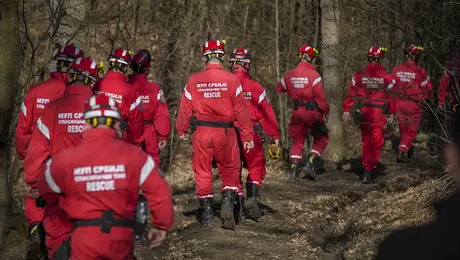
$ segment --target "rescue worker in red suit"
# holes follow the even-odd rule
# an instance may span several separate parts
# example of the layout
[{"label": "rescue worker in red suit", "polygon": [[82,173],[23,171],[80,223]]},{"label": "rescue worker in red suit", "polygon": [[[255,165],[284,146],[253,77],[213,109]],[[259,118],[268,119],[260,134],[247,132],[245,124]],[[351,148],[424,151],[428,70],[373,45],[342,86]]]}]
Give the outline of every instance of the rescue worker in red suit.
[{"label": "rescue worker in red suit", "polygon": [[[97,69],[97,63],[93,60],[89,58],[78,58],[71,66],[69,73],[70,83],[66,88],[63,97],[51,102],[43,112],[37,123],[36,129],[33,133],[29,148],[24,163],[24,176],[27,183],[32,189],[37,189],[38,185],[37,181],[44,172],[46,161],[62,150],[76,146],[81,142],[81,136],[85,126],[83,118],[84,106],[85,101],[93,94],[92,87],[96,81]],[[66,215],[59,207],[58,199],[54,198],[46,201],[43,223],[46,234],[46,245],[48,249],[48,254],[51,258],[55,251],[67,238],[73,227],[73,223],[69,221]]]},{"label": "rescue worker in red suit", "polygon": [[[378,46],[372,46],[368,52],[368,65],[362,71],[356,72],[352,79],[343,104],[343,117],[344,121],[348,121],[352,120],[350,113],[351,106],[356,102],[362,102],[362,109],[360,109],[362,116],[360,124],[362,139],[362,163],[364,167],[364,174],[362,178],[362,183],[367,184],[373,182],[375,177],[374,172],[379,161],[384,142],[383,131],[386,122],[391,123],[395,112],[395,102],[392,102],[393,97],[389,91],[395,86],[395,79],[393,75],[387,72],[385,68],[381,63],[384,56],[385,49]],[[386,106],[390,115],[385,115]]]},{"label": "rescue worker in red suit", "polygon": [[320,74],[316,71],[314,66],[311,62],[317,53],[316,49],[304,44],[299,50],[298,55],[300,61],[296,68],[287,72],[276,87],[276,93],[282,93],[287,92],[290,98],[294,99],[294,105],[288,130],[292,142],[291,149],[291,168],[289,172],[290,177],[298,177],[300,173],[300,163],[303,153],[305,140],[309,129],[314,137],[314,144],[309,154],[309,158],[304,169],[308,179],[315,180],[322,154],[328,143],[328,131],[325,125],[329,112],[329,106],[325,97]]},{"label": "rescue worker in red suit", "polygon": [[[268,136],[272,137],[275,144],[274,150],[279,147],[279,129],[276,117],[269,100],[269,97],[262,85],[256,81],[252,80],[249,71],[251,67],[251,54],[246,48],[238,48],[234,50],[229,59],[229,68],[238,79],[240,80],[247,106],[253,126],[254,134],[254,148],[248,152],[244,152],[241,146],[243,165],[249,172],[246,183],[246,199],[244,206],[247,211],[248,218],[256,219],[260,218],[262,214],[257,201],[259,192],[266,174],[264,151],[261,135],[262,128]],[[243,135],[239,131],[239,144],[242,144]]]},{"label": "rescue worker in red suit", "polygon": [[[84,56],[84,50],[73,44],[69,44],[61,47],[53,59],[56,60],[56,71],[51,73],[49,79],[44,82],[38,84],[30,87],[21,106],[21,111],[18,118],[18,124],[16,129],[15,148],[20,159],[24,160],[36,123],[42,112],[49,103],[63,95],[65,87],[68,82],[68,71],[72,63],[76,58]],[[35,200],[28,196],[25,197],[25,210],[24,214],[28,222],[29,242],[29,251],[32,255],[35,251],[39,252],[41,248],[45,250],[44,231],[41,223],[43,219],[43,208],[37,207]]]},{"label": "rescue worker in red suit", "polygon": [[160,152],[166,145],[170,130],[170,122],[168,108],[164,94],[162,90],[158,85],[147,80],[151,59],[150,53],[146,50],[140,50],[134,54],[131,65],[134,74],[129,75],[129,83],[136,89],[141,97],[144,122],[144,143],[145,151],[154,158],[156,165],[160,166]]},{"label": "rescue worker in red suit", "polygon": [[113,50],[108,58],[109,66],[109,70],[104,78],[98,80],[94,88],[95,94],[102,94],[113,98],[116,100],[122,116],[121,127],[121,131],[123,139],[130,143],[141,144],[143,140],[144,128],[144,121],[141,109],[141,98],[136,89],[127,82],[127,78],[128,68],[131,61],[131,57],[128,50],[122,48],[118,48]]},{"label": "rescue worker in red suit", "polygon": [[[454,90],[458,93],[460,88],[460,57],[457,57],[447,63],[444,70],[443,74],[439,83],[438,92],[437,96],[439,105],[441,109],[446,109],[446,107],[452,108],[457,107],[459,100],[457,100]],[[457,48],[460,50],[460,44]]]},{"label": "rescue worker in red suit", "polygon": [[413,142],[415,139],[419,129],[420,121],[422,117],[423,109],[422,110],[423,100],[428,100],[433,97],[432,89],[433,87],[429,75],[425,69],[417,65],[420,55],[422,54],[423,48],[411,44],[405,52],[407,59],[406,63],[396,66],[393,70],[393,75],[396,76],[396,84],[394,90],[397,95],[396,109],[398,120],[398,124],[400,132],[401,138],[398,149],[397,162],[408,162],[409,156],[413,151]]},{"label": "rescue worker in red suit", "polygon": [[217,40],[209,40],[204,44],[202,54],[206,61],[205,71],[194,74],[189,78],[181,100],[176,126],[179,136],[183,141],[187,139],[186,131],[192,127],[192,142],[193,156],[192,161],[196,184],[196,190],[200,204],[200,222],[205,225],[212,225],[214,216],[212,209],[212,204],[214,196],[212,186],[212,161],[214,157],[222,182],[222,207],[220,213],[223,223],[223,228],[233,229],[236,223],[234,216],[234,204],[238,191],[241,186],[240,179],[240,173],[241,163],[236,130],[233,122],[237,121],[242,133],[245,152],[253,148],[253,128],[247,108],[240,82],[237,77],[223,70],[223,58],[225,53],[224,44]]},{"label": "rescue worker in red suit", "polygon": [[[99,259],[124,260],[134,259],[133,255],[134,247],[134,232],[136,217],[146,216],[148,210],[144,207],[146,213],[137,214],[136,209],[139,200],[147,203],[150,210],[154,227],[148,232],[148,238],[152,240],[151,247],[159,246],[165,240],[167,230],[172,227],[174,220],[174,211],[172,203],[172,194],[168,185],[158,172],[153,158],[133,145],[117,139],[117,130],[121,116],[116,106],[115,100],[106,96],[100,95],[91,97],[87,103],[84,118],[86,122],[86,130],[83,134],[83,138],[79,146],[65,150],[54,156],[48,161],[45,173],[39,180],[39,193],[46,199],[53,199],[56,195],[60,195],[60,205],[70,219],[75,220],[75,228],[72,232],[70,242],[70,259],[75,260]],[[135,234],[140,237],[143,232],[142,228]],[[143,191],[139,196],[139,189]]]}]

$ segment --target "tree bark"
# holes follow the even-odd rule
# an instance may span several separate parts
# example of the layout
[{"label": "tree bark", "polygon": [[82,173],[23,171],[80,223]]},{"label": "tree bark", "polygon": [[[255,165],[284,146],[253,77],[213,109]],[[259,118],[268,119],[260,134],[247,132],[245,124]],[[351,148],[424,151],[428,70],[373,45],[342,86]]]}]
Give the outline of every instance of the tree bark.
[{"label": "tree bark", "polygon": [[20,49],[19,26],[18,0],[7,0],[0,2],[0,95],[0,124],[1,128],[0,137],[0,156],[1,160],[0,177],[0,244],[5,245],[4,236],[8,223],[7,218],[11,199],[11,195],[8,186],[8,177],[9,141],[10,123],[13,110],[15,97],[18,89],[18,79],[20,68]]},{"label": "tree bark", "polygon": [[325,158],[331,161],[337,162],[343,159],[344,151],[344,134],[343,123],[341,117],[342,91],[340,91],[340,80],[339,39],[339,29],[338,25],[339,19],[339,11],[338,0],[322,0],[320,4],[322,13],[321,14],[322,48],[322,68],[325,92],[327,99],[329,100],[330,110],[328,126],[330,131],[329,134],[329,143],[325,153]]}]

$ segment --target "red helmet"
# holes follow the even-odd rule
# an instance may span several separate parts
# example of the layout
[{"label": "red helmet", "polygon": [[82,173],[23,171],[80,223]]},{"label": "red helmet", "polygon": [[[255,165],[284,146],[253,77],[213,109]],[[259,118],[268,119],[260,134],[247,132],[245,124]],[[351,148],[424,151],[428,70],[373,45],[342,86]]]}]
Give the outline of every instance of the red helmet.
[{"label": "red helmet", "polygon": [[113,50],[108,58],[109,65],[110,64],[115,63],[119,63],[127,66],[128,65],[129,65],[131,61],[131,57],[130,53],[127,49],[123,48],[118,48]]},{"label": "red helmet", "polygon": [[238,62],[244,63],[251,64],[251,54],[248,49],[241,47],[240,48],[234,49],[229,59],[229,63]]},{"label": "red helmet", "polygon": [[225,46],[224,48],[225,41],[213,40],[208,40],[203,46],[202,56],[203,56],[209,59],[210,58],[214,57],[213,56],[220,59],[225,55]]},{"label": "red helmet", "polygon": [[56,61],[61,61],[72,62],[76,59],[82,57],[84,57],[84,51],[78,46],[72,43],[73,44],[68,44],[63,46],[60,48],[55,56]]},{"label": "red helmet", "polygon": [[370,48],[368,52],[368,56],[374,58],[383,58],[384,54],[386,50],[386,48],[381,47],[377,45],[375,45]]},{"label": "red helmet", "polygon": [[315,57],[318,52],[315,48],[312,47],[307,45],[304,45],[299,49],[298,54],[300,56],[307,55],[311,58]]},{"label": "red helmet", "polygon": [[149,52],[146,50],[139,50],[133,55],[131,63],[136,64],[147,67],[150,67],[151,56]]},{"label": "red helmet", "polygon": [[[91,97],[86,101],[85,106],[84,119],[88,121],[89,119],[98,118],[108,118],[121,119],[121,116],[116,104],[116,101],[111,97],[104,95],[96,95]],[[91,122],[88,122],[94,125],[93,126],[97,125],[97,120],[95,123]]]},{"label": "red helmet", "polygon": [[412,55],[412,56],[416,56],[422,54],[422,53],[424,50],[424,48],[420,46],[417,46],[413,44],[411,44],[405,52],[405,54]]},{"label": "red helmet", "polygon": [[70,68],[69,73],[74,81],[78,78],[83,81],[87,82],[87,78],[91,79],[92,81],[96,81],[98,73],[98,66],[96,61],[88,57],[83,57],[85,58],[77,58],[72,64]]}]

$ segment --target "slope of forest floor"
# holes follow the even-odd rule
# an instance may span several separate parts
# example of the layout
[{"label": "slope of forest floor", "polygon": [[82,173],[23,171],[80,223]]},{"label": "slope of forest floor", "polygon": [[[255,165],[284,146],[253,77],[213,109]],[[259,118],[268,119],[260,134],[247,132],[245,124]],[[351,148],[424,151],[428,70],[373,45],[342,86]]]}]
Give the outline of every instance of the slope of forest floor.
[{"label": "slope of forest floor", "polygon": [[[256,259],[372,259],[376,252],[376,245],[391,231],[401,227],[425,223],[432,217],[430,202],[439,197],[446,186],[445,181],[440,178],[440,170],[427,154],[419,153],[410,166],[395,163],[393,152],[387,151],[383,153],[381,162],[388,168],[375,184],[369,185],[360,184],[358,175],[353,172],[355,161],[348,162],[341,166],[329,165],[327,171],[314,182],[302,179],[296,182],[284,180],[282,168],[277,165],[271,165],[262,193],[262,206],[265,214],[259,221],[243,220],[234,231],[220,229],[220,220],[216,217],[214,229],[202,229],[196,221],[196,213],[198,206],[194,190],[186,190],[175,195],[176,205],[176,224],[165,244],[154,250],[147,250],[148,243],[144,240],[137,244],[136,252],[139,260],[156,259],[232,259],[239,258]],[[25,248],[25,239],[12,229],[1,259],[23,259]],[[215,188],[218,195],[219,181],[215,181]],[[218,209],[220,198],[216,198],[216,209]]]}]

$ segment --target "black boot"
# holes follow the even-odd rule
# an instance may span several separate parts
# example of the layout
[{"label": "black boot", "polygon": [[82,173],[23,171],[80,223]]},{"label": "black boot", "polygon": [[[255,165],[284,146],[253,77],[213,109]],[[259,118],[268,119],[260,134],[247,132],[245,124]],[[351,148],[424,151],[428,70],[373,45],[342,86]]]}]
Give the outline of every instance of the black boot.
[{"label": "black boot", "polygon": [[29,249],[27,255],[27,259],[36,259],[40,254],[47,258],[47,250],[45,242],[45,231],[42,224],[40,223],[32,223],[28,228],[28,241]]},{"label": "black boot", "polygon": [[362,178],[362,183],[365,184],[369,184],[374,182],[374,178],[373,173],[369,171],[365,171]]},{"label": "black boot", "polygon": [[259,195],[259,187],[255,184],[251,183],[247,183],[246,185],[247,191],[247,197],[245,203],[245,208],[247,211],[247,216],[251,219],[255,220],[259,219],[262,215],[263,214],[260,208],[259,207],[258,201]]},{"label": "black boot", "polygon": [[227,229],[234,229],[236,224],[234,216],[234,211],[235,201],[237,194],[236,192],[229,190],[222,192],[222,204],[220,214],[221,218],[223,221],[222,228]]},{"label": "black boot", "polygon": [[299,177],[300,173],[300,163],[298,162],[292,162],[292,163],[289,170],[288,177],[290,179],[294,179]]},{"label": "black boot", "polygon": [[214,216],[212,207],[213,199],[206,199],[202,200],[199,200],[200,206],[200,210],[199,208],[200,214],[199,218],[201,224],[206,226],[210,226],[213,224]]},{"label": "black boot", "polygon": [[400,163],[408,163],[409,161],[407,153],[402,151],[398,151],[396,161]]},{"label": "black boot", "polygon": [[320,158],[315,156],[311,156],[307,162],[307,163],[303,169],[306,174],[305,177],[306,178],[310,180],[316,180],[317,176],[317,165],[320,159]]},{"label": "black boot", "polygon": [[245,198],[238,195],[236,199],[235,198],[235,203],[234,212],[236,223],[238,223],[242,221],[243,217],[244,199]]}]

